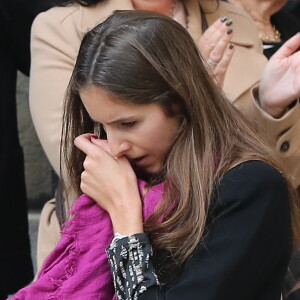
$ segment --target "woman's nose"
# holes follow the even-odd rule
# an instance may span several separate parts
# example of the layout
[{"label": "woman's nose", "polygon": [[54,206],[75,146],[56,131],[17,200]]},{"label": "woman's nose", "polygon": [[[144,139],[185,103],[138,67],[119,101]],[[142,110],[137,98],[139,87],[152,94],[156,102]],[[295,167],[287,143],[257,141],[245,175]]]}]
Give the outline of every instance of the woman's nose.
[{"label": "woman's nose", "polygon": [[108,142],[111,152],[111,154],[115,157],[119,157],[123,155],[127,154],[131,147],[130,143],[129,142],[124,140],[110,139],[108,137]]}]

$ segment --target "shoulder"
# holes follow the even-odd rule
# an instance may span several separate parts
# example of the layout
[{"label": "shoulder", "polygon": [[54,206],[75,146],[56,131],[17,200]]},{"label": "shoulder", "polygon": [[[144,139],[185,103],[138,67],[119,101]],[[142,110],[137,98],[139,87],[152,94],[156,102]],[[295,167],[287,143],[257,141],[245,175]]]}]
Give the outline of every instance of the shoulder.
[{"label": "shoulder", "polygon": [[236,207],[240,206],[244,208],[247,207],[263,207],[267,209],[271,207],[280,207],[288,211],[289,209],[289,197],[288,186],[284,177],[276,168],[265,162],[252,160],[242,163],[225,173],[216,187],[215,192],[214,202],[217,208],[222,210],[232,206]]},{"label": "shoulder", "polygon": [[251,160],[239,164],[225,173],[221,181],[224,182],[228,181],[241,183],[241,182],[250,180],[254,184],[261,184],[265,185],[274,184],[274,181],[279,182],[277,181],[284,182],[283,176],[280,171],[273,166],[266,162],[258,160]]},{"label": "shoulder", "polygon": [[120,9],[123,10],[129,10],[134,9],[130,0],[125,0],[121,1],[115,0],[110,0],[108,1],[100,1],[95,5],[88,7],[83,6],[76,3],[74,4],[63,7],[54,7],[46,11],[39,14],[35,19],[34,23],[40,23],[49,24],[53,23],[62,26],[65,30],[76,29],[79,33],[83,34],[98,24],[102,22],[110,15],[116,10]]},{"label": "shoulder", "polygon": [[35,24],[42,25],[46,25],[50,23],[56,23],[57,25],[65,23],[64,22],[64,21],[70,18],[79,11],[80,7],[79,5],[75,4],[74,5],[70,5],[65,7],[54,7],[49,9],[49,10],[39,13],[36,17],[34,21],[33,26],[38,26]]},{"label": "shoulder", "polygon": [[31,32],[31,50],[34,51],[41,46],[45,49],[50,47],[56,49],[63,52],[72,52],[73,56],[75,56],[76,52],[82,38],[83,34],[78,35],[78,21],[76,21],[76,17],[79,13],[80,7],[79,5],[72,5],[65,7],[54,7],[48,10],[37,15],[32,25]]},{"label": "shoulder", "polygon": [[116,8],[114,3],[115,1],[100,1],[97,5],[90,7],[81,6],[77,3],[63,7],[54,7],[37,15],[33,23],[32,32],[33,37],[36,35],[41,35],[45,33],[50,34],[48,38],[51,39],[55,39],[54,34],[58,36],[66,35],[69,40],[72,41],[81,42],[82,39],[85,33],[92,28],[106,19]]},{"label": "shoulder", "polygon": [[74,4],[64,7],[54,7],[37,15],[32,25],[31,34],[31,49],[34,54],[41,49],[53,49],[55,53],[59,52],[69,57],[73,60],[75,60],[83,37],[87,31],[105,19],[108,14],[104,16],[104,11],[101,11],[101,6],[97,5],[92,7],[84,7],[78,4]]}]

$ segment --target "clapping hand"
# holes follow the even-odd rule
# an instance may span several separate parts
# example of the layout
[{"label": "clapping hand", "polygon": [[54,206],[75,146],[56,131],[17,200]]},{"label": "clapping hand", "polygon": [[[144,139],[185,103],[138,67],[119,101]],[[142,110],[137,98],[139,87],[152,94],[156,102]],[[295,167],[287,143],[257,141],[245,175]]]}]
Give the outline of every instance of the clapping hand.
[{"label": "clapping hand", "polygon": [[261,108],[273,117],[277,118],[282,116],[286,109],[296,98],[300,96],[300,51],[296,51],[300,46],[300,33],[297,34],[284,43],[281,47],[270,59],[262,75],[259,90],[259,97]]},{"label": "clapping hand", "polygon": [[233,31],[231,27],[233,21],[226,17],[222,17],[222,18],[215,21],[203,34],[198,42],[198,46],[199,50],[203,57],[207,62],[219,86],[223,88],[226,73],[234,52],[233,44],[230,43],[232,37]]}]

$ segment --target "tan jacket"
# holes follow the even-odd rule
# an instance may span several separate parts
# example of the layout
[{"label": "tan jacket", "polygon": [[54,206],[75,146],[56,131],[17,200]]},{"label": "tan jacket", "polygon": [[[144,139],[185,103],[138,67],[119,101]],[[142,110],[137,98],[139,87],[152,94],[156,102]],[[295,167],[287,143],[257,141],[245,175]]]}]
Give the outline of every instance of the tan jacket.
[{"label": "tan jacket", "polygon": [[[66,7],[56,7],[38,15],[33,24],[32,31],[31,51],[32,57],[30,79],[30,107],[33,120],[39,138],[49,160],[57,173],[59,173],[59,147],[61,135],[62,115],[62,108],[65,91],[73,69],[81,41],[86,31],[102,21],[116,9],[134,9],[130,0],[110,0],[99,3],[94,7],[83,7],[76,4]],[[205,6],[206,17],[209,25],[222,16],[226,16],[232,19],[234,24],[234,32],[232,41],[235,45],[235,52],[226,75],[224,90],[229,99],[257,126],[258,130],[264,130],[275,142],[278,155],[295,181],[296,186],[300,184],[300,133],[299,102],[280,119],[275,119],[262,111],[253,98],[251,90],[259,82],[261,73],[267,61],[262,52],[262,46],[255,27],[250,18],[245,12],[240,11],[232,5],[221,1],[217,10],[214,1],[185,0],[188,13],[188,30],[196,43],[202,34],[201,17],[199,3]],[[43,222],[51,219],[45,211],[43,215]],[[44,228],[51,224],[47,222],[43,227]],[[42,243],[40,250],[47,245]]]}]

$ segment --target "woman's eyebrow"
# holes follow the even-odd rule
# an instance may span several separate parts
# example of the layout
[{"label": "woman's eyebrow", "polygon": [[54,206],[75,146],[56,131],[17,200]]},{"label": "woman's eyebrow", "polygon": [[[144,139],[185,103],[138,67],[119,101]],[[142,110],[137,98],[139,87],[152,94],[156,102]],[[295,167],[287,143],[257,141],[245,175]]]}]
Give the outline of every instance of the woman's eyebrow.
[{"label": "woman's eyebrow", "polygon": [[[121,122],[125,122],[131,119],[134,116],[127,116],[129,117],[118,118],[111,121],[105,123],[107,125],[109,125]],[[98,123],[103,124],[103,123],[95,120],[91,117],[90,116],[91,120],[95,123]]]},{"label": "woman's eyebrow", "polygon": [[105,124],[109,125],[121,122],[125,122],[131,119],[133,117],[131,116],[128,117],[118,118],[114,120],[108,122]]}]

